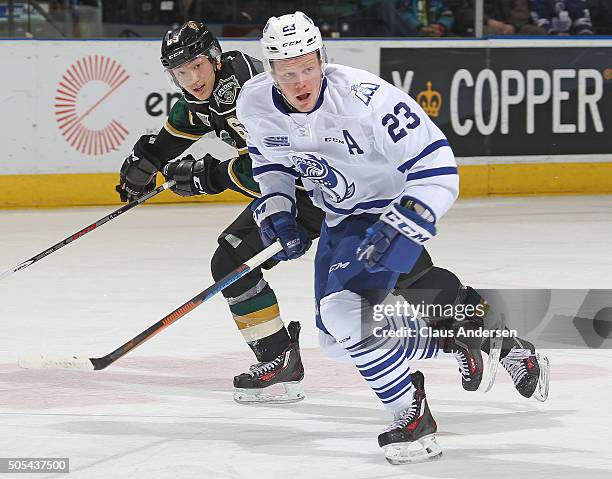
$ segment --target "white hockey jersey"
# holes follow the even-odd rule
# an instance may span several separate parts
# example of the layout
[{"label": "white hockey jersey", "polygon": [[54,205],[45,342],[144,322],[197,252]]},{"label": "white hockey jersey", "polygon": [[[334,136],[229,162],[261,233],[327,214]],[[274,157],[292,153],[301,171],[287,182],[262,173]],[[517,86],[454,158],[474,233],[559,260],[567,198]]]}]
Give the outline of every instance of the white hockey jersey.
[{"label": "white hockey jersey", "polygon": [[369,72],[330,63],[326,68],[320,97],[313,111],[307,114],[289,112],[268,72],[257,75],[243,85],[237,104],[238,118],[247,131],[249,150],[253,163],[253,177],[259,182],[262,195],[280,191],[294,197],[295,181],[299,177],[314,203],[326,212],[326,223],[333,227],[349,215],[364,213],[378,213],[406,194],[425,202],[439,219],[450,207],[458,195],[458,178],[455,158],[445,136],[409,95]]}]

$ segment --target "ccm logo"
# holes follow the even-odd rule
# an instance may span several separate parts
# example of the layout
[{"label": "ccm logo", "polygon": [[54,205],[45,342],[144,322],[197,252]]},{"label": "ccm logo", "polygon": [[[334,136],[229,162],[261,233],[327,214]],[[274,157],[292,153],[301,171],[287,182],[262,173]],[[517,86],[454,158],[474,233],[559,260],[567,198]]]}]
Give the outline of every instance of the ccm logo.
[{"label": "ccm logo", "polygon": [[420,229],[415,229],[413,225],[406,223],[403,218],[391,211],[386,213],[385,218],[386,222],[390,224],[412,240],[420,244],[424,243],[431,238],[430,234],[424,230]]},{"label": "ccm logo", "polygon": [[168,59],[172,59],[178,56],[184,52],[184,50],[182,49],[175,52],[168,56]]},{"label": "ccm logo", "polygon": [[298,41],[294,41],[288,42],[283,44],[282,47],[286,47],[296,45],[301,43],[303,41],[301,40],[296,40]]}]

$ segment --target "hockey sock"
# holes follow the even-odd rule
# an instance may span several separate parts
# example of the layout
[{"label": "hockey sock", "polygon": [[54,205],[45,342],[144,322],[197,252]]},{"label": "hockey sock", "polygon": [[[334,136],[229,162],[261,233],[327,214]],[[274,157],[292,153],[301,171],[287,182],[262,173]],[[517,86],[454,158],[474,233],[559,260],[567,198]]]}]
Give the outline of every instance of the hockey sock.
[{"label": "hockey sock", "polygon": [[275,294],[263,278],[258,284],[238,297],[228,299],[229,306],[235,322],[242,335],[257,357],[258,361],[271,361],[283,352],[289,343],[289,335],[281,319],[279,308]]},{"label": "hockey sock", "polygon": [[[388,317],[386,321],[381,321],[373,331],[361,330],[362,298],[358,295],[346,290],[324,297],[320,303],[322,321],[327,330],[346,351],[364,379],[388,410],[394,413],[409,408],[413,399],[413,390],[409,360],[433,357],[438,353],[438,341],[434,338],[417,334],[424,323],[401,316]],[[406,331],[406,335],[387,334],[391,331]],[[408,334],[408,329],[414,332]]]}]

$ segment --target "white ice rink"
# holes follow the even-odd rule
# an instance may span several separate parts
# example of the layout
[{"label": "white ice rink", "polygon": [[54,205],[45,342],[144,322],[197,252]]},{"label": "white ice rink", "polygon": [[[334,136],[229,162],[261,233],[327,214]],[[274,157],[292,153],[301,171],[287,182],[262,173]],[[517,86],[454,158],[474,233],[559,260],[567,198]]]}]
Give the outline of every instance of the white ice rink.
[{"label": "white ice rink", "polygon": [[[548,350],[552,366],[550,396],[546,404],[520,397],[503,368],[493,389],[489,394],[463,392],[454,359],[447,356],[414,365],[425,373],[429,405],[438,423],[438,442],[445,452],[441,461],[400,467],[387,464],[376,442],[377,435],[391,420],[351,365],[332,363],[318,349],[313,318],[312,255],[281,265],[266,276],[278,295],[284,320],[301,320],[306,400],[295,405],[244,407],[233,402],[232,376],[246,369],[254,359],[237,331],[221,295],[206,303],[106,370],[97,372],[22,370],[15,365],[19,354],[30,352],[60,352],[102,357],[213,283],[208,267],[218,234],[243,206],[140,206],[32,266],[0,282],[0,457],[70,457],[70,478],[299,478],[368,479],[393,477],[426,478],[612,478],[612,355],[610,350]],[[453,271],[468,285],[493,288],[612,288],[612,196],[461,200],[441,222],[438,236],[428,244],[435,262]],[[0,272],[23,261],[111,211],[112,207],[0,212]]]}]

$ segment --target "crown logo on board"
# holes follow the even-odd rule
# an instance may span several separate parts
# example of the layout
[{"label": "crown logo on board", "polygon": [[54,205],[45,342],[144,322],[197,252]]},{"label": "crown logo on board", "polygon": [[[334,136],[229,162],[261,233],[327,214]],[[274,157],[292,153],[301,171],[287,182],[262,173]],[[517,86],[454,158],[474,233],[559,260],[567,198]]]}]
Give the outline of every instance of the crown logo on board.
[{"label": "crown logo on board", "polygon": [[442,98],[441,93],[437,91],[432,89],[432,83],[433,82],[429,81],[425,84],[427,85],[427,89],[419,93],[416,99],[417,103],[421,106],[427,115],[433,118],[437,118],[439,114],[442,103]]}]

